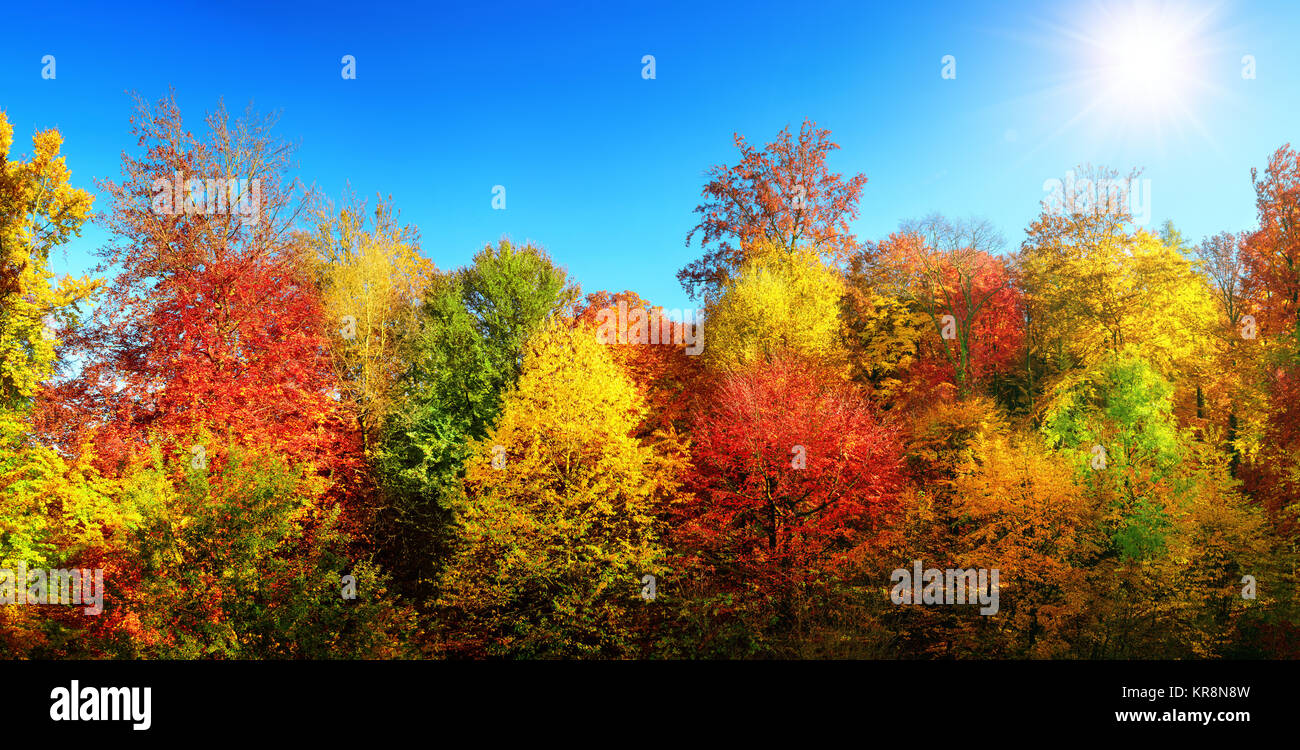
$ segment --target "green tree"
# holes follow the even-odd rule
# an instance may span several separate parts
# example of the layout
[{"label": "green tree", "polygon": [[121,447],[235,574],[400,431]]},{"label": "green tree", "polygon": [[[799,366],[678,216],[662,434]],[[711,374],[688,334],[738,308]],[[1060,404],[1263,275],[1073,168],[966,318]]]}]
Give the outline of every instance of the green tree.
[{"label": "green tree", "polygon": [[434,276],[424,293],[419,326],[407,351],[409,358],[406,370],[396,384],[392,410],[386,418],[382,442],[371,461],[384,491],[384,529],[387,564],[402,586],[427,598],[432,595],[439,569],[449,553],[448,523],[451,517],[451,498],[457,493],[472,441],[484,437],[499,417],[503,393],[517,381],[524,343],[550,317],[575,303],[578,291],[544,251],[533,245],[516,246],[505,240],[476,254],[472,267]]},{"label": "green tree", "polygon": [[311,470],[292,466],[275,454],[244,450],[232,441],[221,465],[168,462],[156,445],[150,463],[136,468],[123,482],[119,503],[131,511],[132,521],[124,526],[122,549],[104,562],[114,586],[100,626],[107,653],[126,658],[389,658],[412,654],[406,642],[415,622],[411,611],[387,593],[387,578],[372,562],[349,555],[349,536],[341,526],[340,509],[320,502],[325,485]]},{"label": "green tree", "polygon": [[1042,428],[1050,446],[1066,451],[1098,497],[1105,498],[1110,505],[1108,518],[1114,543],[1126,559],[1143,559],[1161,551],[1169,524],[1168,501],[1187,488],[1178,473],[1184,450],[1172,412],[1172,385],[1131,349],[1101,365],[1098,369],[1059,383],[1046,412]]}]

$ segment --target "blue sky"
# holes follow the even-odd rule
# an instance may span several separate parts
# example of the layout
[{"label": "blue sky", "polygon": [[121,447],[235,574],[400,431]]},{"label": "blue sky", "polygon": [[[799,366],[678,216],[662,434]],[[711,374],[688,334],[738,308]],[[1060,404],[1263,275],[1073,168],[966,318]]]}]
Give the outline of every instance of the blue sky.
[{"label": "blue sky", "polygon": [[[954,2],[680,3],[657,2],[449,3],[178,3],[130,12],[99,4],[11,4],[5,10],[6,44],[0,48],[0,104],[15,127],[15,152],[26,153],[36,128],[59,127],[75,184],[93,190],[92,178],[117,178],[122,150],[134,147],[127,132],[132,90],[156,100],[174,86],[185,117],[195,123],[223,97],[228,107],[281,112],[280,135],[298,143],[299,176],[338,199],[348,181],[360,195],[391,194],[403,217],[421,227],[424,252],[442,269],[465,264],[484,244],[504,236],[543,244],[588,291],[630,289],[667,308],[691,306],[674,273],[701,251],[684,245],[708,166],[736,160],[733,131],[762,144],[808,117],[829,128],[841,149],[830,158],[833,170],[869,177],[855,229],[862,238],[882,238],[902,221],[932,212],[989,218],[1015,246],[1044,196],[1043,182],[1083,162],[1144,169],[1150,184],[1152,228],[1170,218],[1191,238],[1255,225],[1250,169],[1287,141],[1300,141],[1300,4],[1293,2]],[[56,272],[82,272],[106,235],[95,226],[53,258]],[[491,210],[493,185],[507,187],[507,210]],[[357,79],[342,79],[340,57],[356,57]],[[43,55],[56,56],[56,79],[41,78]],[[642,56],[656,56],[656,79],[642,79]],[[941,78],[945,54],[956,59],[956,78]],[[1245,54],[1255,57],[1255,78],[1243,77]]]}]

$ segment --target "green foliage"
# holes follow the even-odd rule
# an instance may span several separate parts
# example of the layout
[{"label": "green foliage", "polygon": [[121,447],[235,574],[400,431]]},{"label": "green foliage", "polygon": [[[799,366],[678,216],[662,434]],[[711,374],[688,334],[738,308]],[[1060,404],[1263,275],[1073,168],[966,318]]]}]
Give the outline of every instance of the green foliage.
[{"label": "green foliage", "polygon": [[[122,505],[133,508],[139,519],[126,526],[126,564],[113,570],[116,579],[136,579],[138,586],[122,590],[103,616],[125,621],[134,637],[115,641],[114,655],[136,658],[330,658],[404,655],[411,618],[387,593],[387,579],[371,562],[349,560],[347,535],[339,528],[339,509],[320,501],[321,481],[279,459],[231,446],[208,467],[166,461],[156,447],[152,463],[131,474],[122,487]],[[357,598],[344,598],[342,576],[355,576]]]},{"label": "green foliage", "polygon": [[1169,522],[1161,497],[1185,491],[1185,484],[1174,475],[1184,453],[1172,414],[1172,386],[1131,349],[1093,371],[1060,384],[1047,408],[1041,429],[1051,446],[1072,454],[1081,480],[1090,483],[1094,491],[1112,501],[1116,515],[1113,539],[1126,559],[1144,559],[1160,551]]},{"label": "green foliage", "polygon": [[459,493],[464,463],[470,454],[470,442],[483,437],[499,417],[503,393],[516,382],[522,363],[523,344],[547,319],[576,301],[577,291],[543,251],[529,244],[518,248],[506,240],[477,254],[472,267],[435,277],[424,295],[420,328],[410,348],[408,369],[397,386],[397,396],[380,447],[371,461],[384,492],[388,563],[420,592],[428,596],[437,582],[439,565],[450,553],[449,525],[453,498]]}]

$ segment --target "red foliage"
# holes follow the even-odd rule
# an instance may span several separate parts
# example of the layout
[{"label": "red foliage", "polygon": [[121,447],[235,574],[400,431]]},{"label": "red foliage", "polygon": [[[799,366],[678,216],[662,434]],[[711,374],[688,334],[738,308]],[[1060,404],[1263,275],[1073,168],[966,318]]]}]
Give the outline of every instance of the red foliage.
[{"label": "red foliage", "polygon": [[1300,443],[1300,368],[1278,366],[1267,373],[1264,385],[1269,392],[1275,408],[1268,416],[1263,451],[1258,459],[1242,465],[1238,472],[1248,493],[1258,501],[1278,526],[1281,533],[1288,535],[1300,534],[1300,516],[1282,511],[1294,507],[1300,498],[1300,483],[1294,473],[1296,445]]},{"label": "red foliage", "polygon": [[827,169],[825,157],[839,146],[828,139],[831,132],[805,120],[795,142],[788,127],[781,130],[776,140],[758,152],[738,133],[733,137],[743,156],[736,166],[715,165],[709,172],[710,180],[701,191],[706,200],[694,210],[702,218],[686,237],[688,246],[697,232],[701,234],[701,246],[709,247],[702,259],[692,262],[678,273],[678,278],[692,296],[719,285],[728,270],[738,266],[748,247],[764,238],[788,248],[800,243],[811,244],[827,257],[844,259],[855,249],[856,241],[848,223],[859,215],[857,205],[867,178],[860,173],[848,179]]},{"label": "red foliage", "polygon": [[[119,270],[79,343],[87,359],[79,377],[55,391],[50,413],[96,428],[98,453],[107,472],[119,471],[157,438],[170,450],[184,452],[201,429],[216,437],[205,453],[214,461],[227,435],[332,473],[354,464],[351,431],[328,394],[335,382],[326,347],[319,298],[299,262],[289,227],[298,215],[301,199],[283,176],[288,154],[264,137],[223,144],[224,116],[208,118],[216,136],[211,143],[198,141],[184,129],[174,103],[166,100],[133,120],[134,132],[145,151],[139,158],[123,154],[123,182],[102,184],[113,202],[108,224],[116,239],[102,253],[107,267]],[[155,180],[171,184],[178,172],[183,180],[227,177],[230,171],[247,182],[256,221],[247,221],[231,206],[224,212],[157,212]]]},{"label": "red foliage", "polygon": [[[967,381],[972,384],[986,381],[989,377],[1013,371],[1022,356],[1025,342],[1025,320],[1023,293],[1012,281],[1006,263],[1000,258],[981,253],[976,256],[970,287],[970,300],[986,300],[978,308],[971,319],[969,339],[969,360],[967,364]],[[923,380],[930,383],[946,382],[956,384],[954,365],[943,355],[939,347],[947,347],[956,360],[956,341],[927,336],[921,348],[923,356],[919,357],[914,372]],[[957,270],[949,268],[944,270],[948,281],[943,292],[944,312],[964,321],[972,306],[959,290]]]},{"label": "red foliage", "polygon": [[644,437],[671,426],[680,433],[688,426],[692,387],[700,376],[701,368],[699,357],[687,354],[681,329],[684,323],[669,320],[662,307],[652,305],[630,291],[613,294],[601,291],[587,295],[575,311],[577,323],[596,329],[598,314],[603,310],[615,310],[624,302],[628,311],[639,308],[656,312],[648,319],[661,322],[660,344],[641,344],[621,338],[609,345],[610,352],[645,398],[650,411],[640,430]]},{"label": "red foliage", "polygon": [[[1246,270],[1243,287],[1250,306],[1257,318],[1261,335],[1284,342],[1284,351],[1295,352],[1300,345],[1300,153],[1286,144],[1272,154],[1262,176],[1252,169],[1252,178],[1256,192],[1259,229],[1247,236],[1243,249],[1243,260]],[[1264,383],[1276,408],[1268,417],[1264,456],[1251,465],[1242,466],[1242,477],[1248,490],[1278,521],[1284,534],[1297,532],[1295,516],[1281,511],[1295,504],[1300,488],[1291,470],[1296,449],[1300,442],[1300,370],[1289,357],[1272,366]]]},{"label": "red foliage", "polygon": [[863,550],[884,527],[885,516],[894,508],[900,483],[900,448],[895,428],[882,424],[858,391],[810,364],[791,360],[779,360],[721,380],[702,399],[703,408],[694,425],[696,471],[690,485],[699,497],[696,505],[685,509],[679,536],[693,564],[701,564],[719,584],[777,592],[833,574]]},{"label": "red foliage", "polygon": [[1245,246],[1244,259],[1247,270],[1244,289],[1258,313],[1260,329],[1267,335],[1283,332],[1300,334],[1300,155],[1286,143],[1271,156],[1262,178],[1252,168],[1252,179],[1256,192],[1259,229],[1248,236]]},{"label": "red foliage", "polygon": [[949,383],[966,392],[990,377],[1011,371],[1022,357],[1025,343],[1025,307],[1023,293],[1006,261],[966,241],[973,238],[953,232],[953,244],[937,250],[917,231],[891,233],[888,239],[869,249],[871,262],[899,295],[908,300],[913,310],[928,319],[918,344],[918,357],[910,373],[928,395],[939,383]]}]

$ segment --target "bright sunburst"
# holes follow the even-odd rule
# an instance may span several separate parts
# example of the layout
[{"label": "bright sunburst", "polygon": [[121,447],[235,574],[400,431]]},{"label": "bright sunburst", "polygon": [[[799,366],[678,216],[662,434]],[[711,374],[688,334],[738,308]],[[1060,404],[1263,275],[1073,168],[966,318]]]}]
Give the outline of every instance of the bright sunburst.
[{"label": "bright sunburst", "polygon": [[1208,53],[1205,24],[1209,12],[1192,12],[1185,6],[1134,3],[1103,9],[1094,22],[1095,27],[1078,35],[1085,44],[1084,77],[1093,100],[1088,107],[1109,123],[1131,130],[1160,132],[1167,127],[1200,127],[1195,114],[1197,104],[1207,87],[1203,60]]}]

